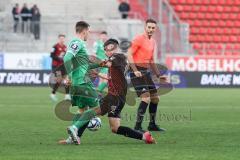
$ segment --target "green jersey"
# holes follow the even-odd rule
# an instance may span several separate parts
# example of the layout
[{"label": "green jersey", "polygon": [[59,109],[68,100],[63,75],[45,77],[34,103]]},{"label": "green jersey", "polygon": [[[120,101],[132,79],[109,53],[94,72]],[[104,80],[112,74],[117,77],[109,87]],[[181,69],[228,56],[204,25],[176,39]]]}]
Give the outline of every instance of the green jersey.
[{"label": "green jersey", "polygon": [[101,40],[97,40],[94,44],[93,46],[94,52],[95,53],[96,53],[97,58],[101,59],[99,60],[103,60],[107,59],[107,57],[104,50],[104,44]]},{"label": "green jersey", "polygon": [[67,51],[64,57],[64,64],[68,75],[72,82],[72,86],[74,86],[82,84],[91,82],[91,80],[88,74],[89,74],[89,70],[93,68],[99,67],[99,65],[97,64],[91,64],[89,60],[89,55],[87,50],[85,41],[81,40],[82,39],[75,38],[69,43],[67,47]]}]

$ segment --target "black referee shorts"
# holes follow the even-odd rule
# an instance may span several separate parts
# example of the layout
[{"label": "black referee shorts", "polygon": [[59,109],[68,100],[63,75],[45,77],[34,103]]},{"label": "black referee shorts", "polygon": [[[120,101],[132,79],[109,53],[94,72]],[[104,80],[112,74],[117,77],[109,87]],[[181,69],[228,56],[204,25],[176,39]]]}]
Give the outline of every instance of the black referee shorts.
[{"label": "black referee shorts", "polygon": [[108,113],[108,117],[117,118],[121,118],[121,112],[125,104],[126,100],[125,96],[117,96],[109,94],[103,98],[100,102],[100,106],[102,114],[101,114],[102,116]]},{"label": "black referee shorts", "polygon": [[149,70],[148,72],[148,69],[142,67],[138,67],[137,65],[138,72],[139,70],[142,74],[142,77],[136,77],[132,70],[130,70],[130,76],[132,84],[136,91],[136,93],[138,96],[139,97],[143,94],[149,92],[151,94],[156,94],[157,92],[157,90],[153,81],[151,77],[151,74]]}]

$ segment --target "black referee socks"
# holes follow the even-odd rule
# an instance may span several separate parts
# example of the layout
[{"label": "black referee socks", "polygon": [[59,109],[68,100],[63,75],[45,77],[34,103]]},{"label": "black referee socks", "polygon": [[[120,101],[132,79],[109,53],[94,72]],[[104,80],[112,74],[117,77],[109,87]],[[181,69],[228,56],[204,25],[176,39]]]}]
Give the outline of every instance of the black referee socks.
[{"label": "black referee socks", "polygon": [[141,101],[141,102],[138,109],[137,114],[137,119],[136,126],[137,128],[141,127],[142,122],[144,118],[144,115],[148,106],[148,103],[147,103],[143,101]]},{"label": "black referee socks", "polygon": [[117,134],[122,135],[126,137],[128,137],[136,139],[142,140],[143,136],[143,133],[139,132],[128,127],[122,126],[120,126],[117,131]]},{"label": "black referee socks", "polygon": [[155,104],[151,102],[149,106],[150,121],[150,123],[155,124],[155,121],[157,109],[158,104]]}]

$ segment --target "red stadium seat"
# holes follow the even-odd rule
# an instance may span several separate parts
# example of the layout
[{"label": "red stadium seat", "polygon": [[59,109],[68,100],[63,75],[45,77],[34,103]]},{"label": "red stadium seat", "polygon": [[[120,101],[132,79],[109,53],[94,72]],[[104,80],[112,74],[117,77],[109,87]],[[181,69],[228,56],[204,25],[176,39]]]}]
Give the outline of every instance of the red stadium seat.
[{"label": "red stadium seat", "polygon": [[193,48],[198,50],[202,49],[202,47],[201,43],[194,43],[193,46]]},{"label": "red stadium seat", "polygon": [[197,14],[193,12],[189,13],[189,18],[192,19],[196,19],[197,18]]},{"label": "red stadium seat", "polygon": [[223,27],[225,27],[227,25],[226,22],[227,21],[221,20],[219,21],[218,22],[218,26]]},{"label": "red stadium seat", "polygon": [[235,44],[233,47],[234,50],[240,50],[240,44]]},{"label": "red stadium seat", "polygon": [[227,35],[232,34],[232,32],[231,28],[224,28],[223,30],[223,34]]},{"label": "red stadium seat", "polygon": [[224,46],[223,44],[217,44],[217,49],[219,50],[223,50]]},{"label": "red stadium seat", "polygon": [[212,50],[217,49],[217,45],[213,43],[212,42],[209,46],[209,50],[210,49]]},{"label": "red stadium seat", "polygon": [[227,45],[226,43],[225,49],[228,50],[232,50],[233,49],[233,45],[228,43]]},{"label": "red stadium seat", "polygon": [[178,4],[178,0],[169,0],[171,4]]},{"label": "red stadium seat", "polygon": [[210,4],[213,5],[217,5],[218,4],[218,0],[210,0]]},{"label": "red stadium seat", "polygon": [[221,42],[221,36],[217,35],[214,35],[213,39],[213,43],[214,42],[216,43]]},{"label": "red stadium seat", "polygon": [[208,12],[216,12],[216,10],[217,10],[215,6],[210,5],[209,7],[208,5]]},{"label": "red stadium seat", "polygon": [[199,32],[199,28],[194,28],[196,27],[192,28],[191,28],[190,32],[191,30],[191,34],[198,34]]},{"label": "red stadium seat", "polygon": [[225,51],[224,55],[228,56],[232,56],[232,51]]},{"label": "red stadium seat", "polygon": [[229,20],[226,21],[226,26],[229,27],[234,27],[234,25],[233,21]]},{"label": "red stadium seat", "polygon": [[[226,55],[230,55],[234,54],[235,55],[239,54],[240,50],[240,0],[170,0],[170,2],[178,13],[181,20],[190,24],[190,33],[189,38],[191,43],[194,43],[193,48],[199,51],[198,54],[205,54],[210,55],[214,54],[216,55],[220,55],[224,54],[224,50],[226,49]],[[206,50],[205,43],[210,45],[206,45],[209,49]]]},{"label": "red stadium seat", "polygon": [[210,50],[208,52],[207,50],[207,55],[215,55],[215,52]]},{"label": "red stadium seat", "polygon": [[240,52],[238,51],[233,51],[232,54],[234,56],[240,56]]},{"label": "red stadium seat", "polygon": [[223,42],[228,43],[229,41],[229,37],[225,35],[223,35],[221,39],[222,41]]},{"label": "red stadium seat", "polygon": [[200,8],[200,12],[206,12],[208,8],[206,7],[208,6],[201,6]]},{"label": "red stadium seat", "polygon": [[197,14],[197,18],[200,19],[205,19],[205,13],[199,12]]},{"label": "red stadium seat", "polygon": [[199,30],[199,33],[202,34],[206,34],[207,32],[207,28],[203,27],[202,26]]},{"label": "red stadium seat", "polygon": [[195,5],[194,0],[186,0],[186,3],[190,5],[194,5],[194,3]]},{"label": "red stadium seat", "polygon": [[186,4],[186,0],[178,0],[178,3],[181,4]]},{"label": "red stadium seat", "polygon": [[200,55],[205,55],[205,51],[201,50],[197,53]]},{"label": "red stadium seat", "polygon": [[[210,26],[213,27],[217,27],[219,25],[218,22],[219,21],[213,20],[210,21]],[[209,22],[209,21],[208,20],[208,22]]]},{"label": "red stadium seat", "polygon": [[177,5],[176,4],[175,9],[177,12],[182,12],[183,10],[183,6],[179,5]]},{"label": "red stadium seat", "polygon": [[224,6],[223,11],[226,12],[231,12],[232,10],[232,8],[228,6]]},{"label": "red stadium seat", "polygon": [[223,12],[223,6],[217,6],[216,8],[216,12]]},{"label": "red stadium seat", "polygon": [[221,5],[225,5],[225,0],[218,0],[218,4]]},{"label": "red stadium seat", "polygon": [[233,35],[231,37],[230,35],[229,41],[233,43],[237,42],[237,37]]}]

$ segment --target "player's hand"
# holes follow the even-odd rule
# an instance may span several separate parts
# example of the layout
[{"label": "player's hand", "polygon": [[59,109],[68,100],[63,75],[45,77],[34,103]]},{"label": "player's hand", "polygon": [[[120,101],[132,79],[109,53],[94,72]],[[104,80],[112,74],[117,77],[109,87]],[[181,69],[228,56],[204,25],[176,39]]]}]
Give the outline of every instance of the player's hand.
[{"label": "player's hand", "polygon": [[99,65],[101,66],[99,67],[105,67],[107,62],[109,61],[107,60],[102,61]]},{"label": "player's hand", "polygon": [[164,76],[159,76],[160,83],[164,84],[169,83],[170,83],[170,81],[168,77],[169,76],[162,75]]},{"label": "player's hand", "polygon": [[105,65],[107,67],[111,67],[112,63],[113,62],[107,61]]},{"label": "player's hand", "polygon": [[142,73],[139,71],[134,71],[135,76],[138,77],[142,77]]}]

